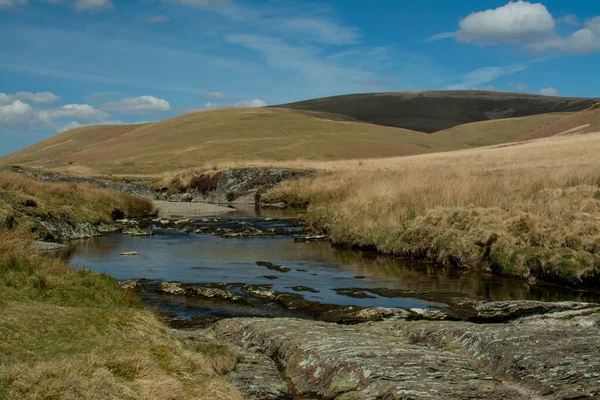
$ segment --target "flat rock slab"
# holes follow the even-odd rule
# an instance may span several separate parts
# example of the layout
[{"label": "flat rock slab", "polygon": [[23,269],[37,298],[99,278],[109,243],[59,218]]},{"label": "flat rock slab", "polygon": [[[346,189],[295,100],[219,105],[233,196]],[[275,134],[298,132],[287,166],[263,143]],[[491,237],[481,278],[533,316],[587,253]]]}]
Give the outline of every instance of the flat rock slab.
[{"label": "flat rock slab", "polygon": [[242,350],[238,352],[238,362],[234,370],[227,375],[228,380],[249,400],[285,400],[290,399],[290,394],[286,383],[281,376],[274,361],[264,354],[253,351]]},{"label": "flat rock slab", "polygon": [[386,336],[354,326],[346,326],[295,319],[233,319],[219,322],[215,328],[217,340],[226,340],[263,353],[273,358],[284,367],[286,374],[297,396],[315,396],[328,399],[529,399],[516,390],[495,380],[492,376],[481,370],[469,355],[412,344],[399,337]]},{"label": "flat rock slab", "polygon": [[314,396],[324,399],[357,400],[372,399],[600,399],[600,308],[591,304],[575,308],[517,319],[510,323],[486,324],[446,321],[409,321],[397,319],[349,326],[294,319],[233,319],[220,321],[210,330],[215,339],[267,355],[282,367],[295,396]]}]

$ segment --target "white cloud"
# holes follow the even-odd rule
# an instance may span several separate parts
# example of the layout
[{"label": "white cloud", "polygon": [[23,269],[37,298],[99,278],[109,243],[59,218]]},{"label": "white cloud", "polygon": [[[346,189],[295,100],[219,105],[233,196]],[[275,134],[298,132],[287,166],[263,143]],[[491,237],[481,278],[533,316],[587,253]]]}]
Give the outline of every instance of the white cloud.
[{"label": "white cloud", "polygon": [[11,8],[18,5],[27,5],[27,0],[0,0],[0,9],[5,8]]},{"label": "white cloud", "polygon": [[105,120],[110,116],[106,112],[99,110],[88,104],[69,104],[55,109],[39,110],[38,116],[41,121],[46,123],[52,125],[54,119],[63,118],[70,118],[82,123],[87,123]]},{"label": "white cloud", "polygon": [[0,104],[3,104],[11,102],[14,100],[20,100],[32,102],[37,103],[45,103],[45,104],[58,102],[61,97],[57,96],[50,92],[40,92],[36,93],[26,92],[18,92],[12,95],[10,94],[0,93]]},{"label": "white cloud", "polygon": [[538,93],[545,96],[560,96],[561,94],[557,89],[550,87],[546,88],[540,89]]},{"label": "white cloud", "polygon": [[152,96],[141,96],[134,98],[127,98],[114,102],[110,102],[102,104],[101,107],[103,110],[115,112],[137,114],[149,114],[161,112],[166,112],[171,110],[171,105],[166,100],[157,98]]},{"label": "white cloud", "polygon": [[0,106],[0,126],[5,127],[23,127],[31,124],[35,119],[34,111],[30,105],[18,100],[16,100],[9,104]]},{"label": "white cloud", "polygon": [[232,3],[232,0],[162,0],[166,2],[174,3],[186,6],[201,7],[213,7],[217,6],[226,5]]},{"label": "white cloud", "polygon": [[557,19],[558,22],[573,26],[578,26],[580,25],[578,17],[574,14],[569,14],[565,16]]},{"label": "white cloud", "polygon": [[18,92],[14,94],[14,98],[18,100],[23,100],[30,101],[36,103],[42,103],[46,104],[59,102],[61,98],[57,96],[50,92],[40,92],[36,93],[26,92]]},{"label": "white cloud", "polygon": [[75,9],[78,11],[86,11],[91,14],[104,10],[115,8],[110,0],[77,0],[75,3]]},{"label": "white cloud", "polygon": [[2,104],[6,104],[11,102],[12,96],[8,95],[4,93],[0,93],[0,105]]},{"label": "white cloud", "polygon": [[359,36],[356,29],[344,26],[323,18],[305,18],[300,17],[281,20],[281,29],[291,33],[300,35],[305,39],[309,38],[323,43],[339,45],[346,44],[353,44],[358,42]]},{"label": "white cloud", "polygon": [[519,72],[529,67],[528,66],[519,64],[501,67],[484,67],[470,72],[462,76],[462,83],[447,86],[446,89],[451,90],[467,90],[475,88],[479,85],[493,81],[501,77]]},{"label": "white cloud", "polygon": [[225,100],[227,99],[227,96],[222,93],[218,92],[208,92],[203,95],[203,97],[208,99]]},{"label": "white cloud", "polygon": [[167,22],[171,21],[170,17],[166,15],[162,14],[163,15],[156,15],[152,16],[147,19],[148,22]]},{"label": "white cloud", "polygon": [[456,35],[457,40],[468,42],[492,43],[499,42],[516,42],[523,41],[528,42],[535,41],[553,34],[555,26],[555,21],[544,5],[539,3],[534,4],[519,0],[498,8],[473,13],[464,19],[460,21],[460,29]]},{"label": "white cloud", "polygon": [[520,0],[515,2],[511,2],[501,7],[473,13],[459,22],[460,28],[457,32],[439,33],[428,38],[424,42],[431,42],[442,39],[454,37],[458,41],[475,43],[482,45],[493,45],[503,43],[523,43],[528,49],[539,52],[550,51],[566,52],[577,54],[587,54],[600,51],[600,15],[585,21],[584,27],[565,37],[559,36],[556,31],[557,23],[573,26],[580,26],[579,21],[576,15],[570,14],[560,18],[554,19],[545,6],[540,3],[532,3]]},{"label": "white cloud", "polygon": [[230,108],[251,108],[266,107],[268,104],[264,101],[260,99],[252,99],[250,100],[242,100],[237,102],[223,103],[206,103],[202,105],[198,106],[194,106],[183,109],[184,112],[191,112],[207,110],[215,109]]},{"label": "white cloud", "polygon": [[536,51],[559,51],[580,54],[588,54],[593,52],[600,51],[600,15],[586,21],[584,27],[567,37],[550,38],[550,39],[529,45],[530,48]]},{"label": "white cloud", "polygon": [[61,127],[56,128],[56,131],[59,133],[73,129],[79,128],[80,127],[96,125],[123,125],[123,121],[115,121],[109,120],[105,121],[101,121],[93,123],[82,124],[74,120],[67,124]]}]

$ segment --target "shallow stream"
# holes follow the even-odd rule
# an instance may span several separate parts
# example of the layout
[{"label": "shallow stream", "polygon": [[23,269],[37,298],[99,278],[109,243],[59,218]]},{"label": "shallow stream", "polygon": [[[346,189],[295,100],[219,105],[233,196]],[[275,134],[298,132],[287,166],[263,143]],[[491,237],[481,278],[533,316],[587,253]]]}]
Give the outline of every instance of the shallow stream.
[{"label": "shallow stream", "polygon": [[[325,304],[388,307],[445,309],[447,298],[461,296],[488,300],[599,301],[600,295],[542,283],[531,284],[525,281],[497,277],[487,272],[450,269],[427,263],[386,256],[372,252],[337,248],[328,243],[306,243],[293,241],[300,231],[292,218],[256,216],[251,217],[237,216],[193,220],[187,230],[153,226],[155,235],[145,237],[133,237],[115,234],[74,242],[63,255],[74,267],[85,267],[97,272],[104,272],[119,280],[145,279],[158,285],[163,281],[177,281],[205,286],[220,286],[236,294],[249,296],[240,289],[245,285],[261,285],[272,290],[303,295],[306,300]],[[139,294],[144,300],[164,312],[185,319],[196,317],[219,318],[237,316],[295,316],[303,311],[290,310],[267,301],[239,304],[161,294],[151,289]],[[248,226],[265,231],[272,227],[288,233],[265,237],[221,237],[214,233],[187,233],[192,232],[204,232],[206,227],[217,225],[221,227]],[[273,270],[257,264],[260,260],[289,268],[288,272]],[[395,295],[386,297],[368,290],[395,289]],[[120,256],[121,252],[138,252],[139,256]]]}]

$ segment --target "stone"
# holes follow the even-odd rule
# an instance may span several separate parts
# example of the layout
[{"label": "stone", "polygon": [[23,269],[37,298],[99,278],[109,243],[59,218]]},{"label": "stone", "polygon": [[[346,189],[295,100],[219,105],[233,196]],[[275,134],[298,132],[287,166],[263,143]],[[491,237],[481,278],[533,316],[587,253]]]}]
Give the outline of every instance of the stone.
[{"label": "stone", "polygon": [[153,233],[151,231],[140,228],[136,226],[137,227],[130,227],[123,230],[123,234],[131,236],[151,236]]},{"label": "stone", "polygon": [[66,245],[52,242],[36,241],[35,244],[38,250],[41,251],[53,251],[63,249],[67,247]]},{"label": "stone", "polygon": [[297,292],[304,292],[319,293],[319,291],[313,288],[305,286],[299,285],[297,286],[295,286],[291,287],[291,289]]},{"label": "stone", "polygon": [[299,236],[294,237],[294,241],[297,242],[327,242],[332,240],[326,235],[301,235]]},{"label": "stone", "polygon": [[432,320],[445,320],[450,318],[448,314],[441,310],[433,309],[410,308],[410,312],[413,314],[419,319]]},{"label": "stone", "polygon": [[119,281],[119,285],[122,289],[127,290],[131,290],[136,291],[141,290],[142,286],[141,285],[138,281],[134,280],[127,280],[123,281]]},{"label": "stone", "polygon": [[185,290],[185,294],[188,295],[195,296],[207,299],[215,299],[234,302],[242,302],[246,300],[243,297],[222,289],[215,288],[199,287],[190,287]]},{"label": "stone", "polygon": [[185,294],[185,290],[181,285],[181,283],[177,282],[162,282],[160,286],[159,291],[164,293],[176,295],[181,295]]},{"label": "stone", "polygon": [[138,256],[139,254],[140,253],[133,251],[129,251],[131,252],[121,252],[120,255],[123,256]]}]

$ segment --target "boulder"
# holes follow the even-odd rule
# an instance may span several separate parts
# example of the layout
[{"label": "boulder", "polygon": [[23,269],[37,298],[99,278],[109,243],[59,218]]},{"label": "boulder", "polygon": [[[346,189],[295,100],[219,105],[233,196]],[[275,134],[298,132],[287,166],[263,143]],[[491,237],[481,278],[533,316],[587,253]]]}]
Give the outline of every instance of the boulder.
[{"label": "boulder", "polygon": [[160,286],[159,291],[164,293],[176,295],[181,295],[185,294],[185,290],[181,285],[181,283],[177,282],[162,282]]}]

